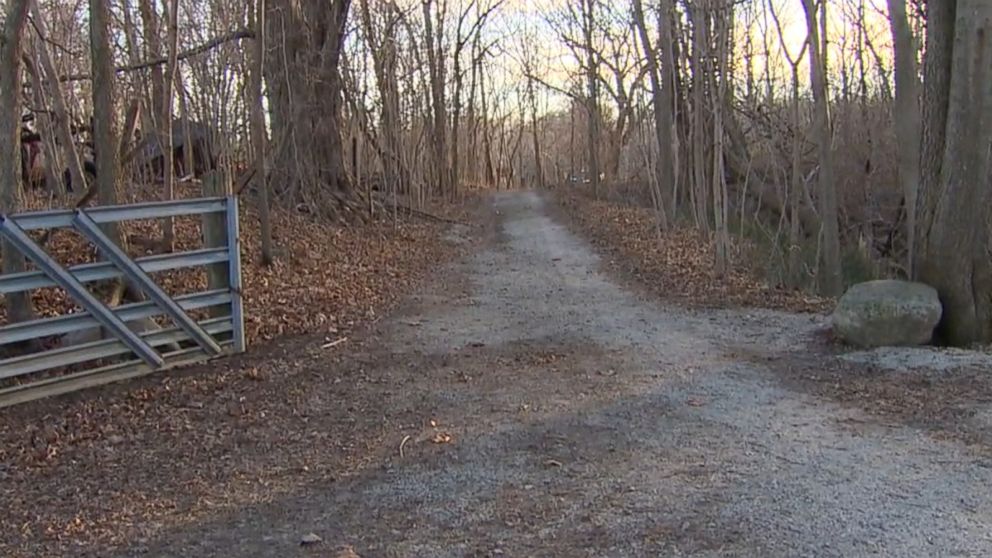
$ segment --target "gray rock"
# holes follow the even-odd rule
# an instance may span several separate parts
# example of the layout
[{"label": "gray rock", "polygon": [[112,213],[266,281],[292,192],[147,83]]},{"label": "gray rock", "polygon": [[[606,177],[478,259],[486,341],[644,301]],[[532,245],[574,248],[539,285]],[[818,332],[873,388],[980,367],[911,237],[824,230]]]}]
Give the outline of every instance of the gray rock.
[{"label": "gray rock", "polygon": [[322,538],[314,533],[309,533],[302,536],[300,542],[301,546],[312,546],[318,544],[322,542]]},{"label": "gray rock", "polygon": [[909,346],[928,344],[932,339],[934,330],[942,316],[942,307],[936,290],[925,284],[894,280],[881,280],[857,284],[849,289],[840,300],[832,316],[832,323],[835,333],[846,342],[862,347]]}]

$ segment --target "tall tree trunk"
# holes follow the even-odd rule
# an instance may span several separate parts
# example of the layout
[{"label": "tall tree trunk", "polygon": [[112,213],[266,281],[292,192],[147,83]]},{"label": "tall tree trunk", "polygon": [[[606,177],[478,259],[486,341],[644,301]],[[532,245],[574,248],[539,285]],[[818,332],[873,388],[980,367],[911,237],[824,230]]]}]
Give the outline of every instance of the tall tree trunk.
[{"label": "tall tree trunk", "polygon": [[[424,23],[424,28],[430,84],[432,115],[432,142],[437,185],[440,195],[448,195],[452,187],[450,183],[451,174],[449,166],[447,143],[447,119],[445,87],[445,67],[443,43],[443,26],[446,0],[441,0],[441,5],[431,10],[435,0],[423,0],[422,4]],[[434,16],[437,15],[436,27]]]},{"label": "tall tree trunk", "polygon": [[588,133],[587,143],[588,163],[588,171],[594,195],[598,198],[600,185],[600,172],[599,153],[600,131],[599,90],[599,64],[593,36],[594,26],[596,21],[595,8],[595,0],[582,0],[582,26],[586,64]]},{"label": "tall tree trunk", "polygon": [[317,212],[339,217],[349,214],[357,216],[353,189],[346,174],[340,125],[342,106],[342,80],[339,69],[351,0],[271,0],[266,19],[274,48],[270,49],[271,60],[266,66],[273,137],[287,137],[288,145],[272,155],[273,185],[278,184],[283,188],[280,193],[291,203],[304,205]]},{"label": "tall tree trunk", "polygon": [[[651,85],[651,96],[656,138],[659,153],[654,170],[657,187],[663,192],[672,190],[674,180],[674,173],[671,146],[671,115],[670,100],[666,103],[665,95],[669,93],[667,84],[663,86],[661,80],[657,54],[650,41],[641,0],[633,0],[634,20],[648,66],[648,73]],[[666,230],[668,226],[668,213],[666,197],[662,195],[656,200],[659,205],[658,218],[659,229]]]},{"label": "tall tree trunk", "polygon": [[[692,165],[693,177],[690,195],[693,205],[695,224],[705,232],[709,232],[708,191],[710,184],[707,175],[707,168],[712,160],[706,155],[710,144],[705,120],[709,66],[710,55],[709,50],[710,33],[708,28],[709,8],[698,3],[690,10],[690,18],[693,26],[692,33],[693,40],[691,61],[692,73]],[[712,103],[718,99],[710,99]]]},{"label": "tall tree trunk", "polygon": [[808,30],[810,70],[814,101],[814,130],[817,138],[819,165],[819,200],[821,208],[822,237],[821,288],[825,295],[838,296],[843,292],[843,278],[841,266],[838,209],[834,174],[828,101],[828,92],[820,32],[817,21],[817,11],[813,0],[803,0]]},{"label": "tall tree trunk", "polygon": [[[802,156],[804,144],[802,133],[800,85],[800,65],[810,41],[805,41],[798,55],[793,56],[790,52],[780,20],[774,6],[774,0],[768,0],[767,13],[771,15],[783,54],[789,66],[791,79],[790,116],[793,135],[790,147],[790,183],[787,197],[790,230],[787,262],[788,268],[787,284],[794,288],[800,287],[802,282],[802,266],[800,240],[804,221],[801,210],[801,201],[806,192],[802,172]],[[769,83],[768,98],[772,102],[772,91]],[[806,222],[818,221],[818,219],[806,218]],[[783,205],[782,215],[787,214]],[[810,231],[817,227],[807,226]]]},{"label": "tall tree trunk", "polygon": [[803,139],[800,135],[801,125],[801,108],[799,70],[799,63],[791,63],[792,82],[791,107],[790,113],[795,136],[791,143],[791,158],[790,181],[788,198],[789,202],[789,221],[790,227],[788,257],[788,282],[791,287],[796,288],[801,286],[802,273],[801,248],[800,244],[801,230],[800,208],[804,185],[802,173],[802,163]]},{"label": "tall tree trunk", "polygon": [[486,84],[485,73],[484,68],[480,68],[480,94],[483,129],[483,155],[485,167],[485,180],[487,186],[497,185],[492,150],[492,133],[489,115],[488,92]]},{"label": "tall tree trunk", "polygon": [[576,171],[576,143],[575,139],[576,135],[576,110],[573,104],[569,109],[569,180],[577,178]]},{"label": "tall tree trunk", "polygon": [[463,80],[460,60],[461,54],[457,49],[454,58],[454,66],[453,71],[454,77],[451,125],[451,139],[450,176],[448,180],[451,189],[450,198],[453,202],[457,195],[460,181],[460,126],[462,103],[461,97],[462,93]]},{"label": "tall tree trunk", "polygon": [[[151,59],[158,59],[162,57],[162,43],[159,21],[159,16],[156,10],[154,0],[138,0],[138,6],[141,17],[145,46],[147,51],[147,57]],[[151,110],[145,112],[155,129],[144,129],[145,134],[161,133],[162,124],[159,119],[163,105],[163,88],[164,84],[163,69],[161,65],[154,65],[149,69],[152,93],[151,98]]]},{"label": "tall tree trunk", "polygon": [[718,277],[726,274],[729,264],[728,198],[724,158],[724,107],[728,86],[730,35],[733,24],[732,12],[733,7],[714,8],[713,35],[716,42],[715,62],[717,71],[709,72],[713,112],[713,168],[712,173],[715,240],[715,271]]},{"label": "tall tree trunk", "polygon": [[479,52],[480,48],[480,34],[476,34],[472,41],[471,51],[472,63],[470,73],[468,120],[470,128],[469,135],[468,149],[470,160],[470,175],[473,182],[478,182],[480,178],[478,159],[478,129],[479,125],[477,116],[476,101],[476,97],[478,77],[482,60],[482,54]]},{"label": "tall tree trunk", "polygon": [[[177,68],[178,40],[178,0],[172,0],[165,3],[168,41],[168,49],[166,69],[162,79],[162,103],[159,107],[161,111],[161,123],[159,127],[160,146],[163,157],[163,179],[164,183],[163,196],[165,200],[172,200],[175,195],[175,172],[173,122],[173,93]],[[164,223],[163,236],[163,243],[166,251],[171,252],[174,248],[175,243],[174,232],[174,219],[166,218]],[[192,151],[193,145],[187,141],[183,151]]]},{"label": "tall tree trunk", "polygon": [[407,176],[408,172],[401,156],[402,148],[400,117],[400,102],[396,71],[397,62],[396,39],[396,29],[399,21],[395,6],[390,2],[383,2],[380,7],[384,12],[385,21],[380,32],[374,23],[368,0],[363,0],[361,7],[362,23],[372,51],[373,65],[377,87],[380,93],[381,101],[379,123],[382,148],[383,170],[385,178],[385,191],[392,194],[394,214],[397,208],[399,191],[402,185],[408,182]]},{"label": "tall tree trunk", "polygon": [[919,82],[916,59],[916,48],[913,34],[907,19],[905,0],[888,0],[892,32],[895,51],[895,95],[894,120],[898,142],[899,176],[902,183],[906,216],[907,249],[906,272],[909,277],[915,277],[916,225],[917,203],[920,175],[920,164],[921,144],[919,140],[921,131],[921,118],[919,104]]},{"label": "tall tree trunk", "polygon": [[272,264],[274,260],[268,184],[267,151],[268,140],[265,124],[265,116],[263,102],[263,78],[265,69],[266,33],[265,17],[267,0],[256,0],[254,16],[255,41],[252,52],[250,115],[251,140],[254,149],[255,177],[260,221],[261,243],[261,256],[263,264],[267,266]]},{"label": "tall tree trunk", "polygon": [[[946,98],[945,144],[938,182],[923,182],[924,190],[935,203],[926,241],[919,264],[920,278],[938,289],[944,308],[944,318],[939,331],[944,341],[956,345],[992,342],[992,225],[989,220],[989,206],[992,201],[992,88],[992,5],[984,0],[957,0],[953,14],[935,14],[938,18],[954,14],[954,27],[939,19],[931,29],[935,55],[940,57],[950,51],[951,76]],[[928,97],[927,103],[942,104],[946,97]],[[928,129],[942,128],[939,121],[929,121]],[[942,112],[932,107],[927,116],[934,118]],[[928,92],[941,90],[927,88]]]},{"label": "tall tree trunk", "polygon": [[[93,132],[97,173],[97,195],[100,205],[114,205],[117,201],[117,183],[119,172],[119,159],[115,109],[115,72],[110,32],[111,16],[109,0],[90,0],[90,29],[93,107]],[[120,243],[116,227],[107,227],[114,235],[115,240]]]},{"label": "tall tree trunk", "polygon": [[[28,10],[28,0],[9,0],[6,6],[6,16],[3,26],[3,40],[0,44],[0,157],[5,163],[0,165],[0,214],[12,214],[21,209],[20,152],[20,132],[22,108],[22,57]],[[5,294],[9,323],[30,320],[33,315],[30,297],[25,293]],[[25,256],[5,241],[2,245],[2,272],[6,274],[23,272],[26,268]]]},{"label": "tall tree trunk", "polygon": [[[135,12],[134,7],[131,0],[121,0],[121,14],[127,54],[129,63],[133,65],[140,64],[148,55],[142,51],[142,43],[138,38],[138,27],[135,21],[135,14],[142,11]],[[136,77],[136,86],[140,89],[145,108],[157,106],[152,103],[147,73],[143,72]],[[149,110],[140,110],[141,121],[138,129],[144,133],[152,133],[155,128],[154,107]]]},{"label": "tall tree trunk", "polygon": [[674,35],[672,8],[669,0],[659,0],[658,25],[660,37],[659,47],[661,54],[660,67],[661,89],[661,103],[663,107],[662,123],[663,131],[661,137],[665,144],[661,156],[668,159],[671,169],[670,184],[660,186],[667,189],[671,200],[668,206],[670,220],[674,221],[678,213],[679,189],[679,176],[677,159],[679,142],[675,124],[677,89],[678,84],[676,62],[677,43]]},{"label": "tall tree trunk", "polygon": [[538,109],[534,81],[528,78],[527,85],[527,91],[531,112],[531,125],[532,145],[534,153],[534,158],[536,179],[538,188],[545,188],[545,179],[542,161],[542,154],[541,147]]},{"label": "tall tree trunk", "polygon": [[920,187],[917,209],[918,230],[916,236],[918,262],[923,256],[923,247],[928,244],[930,229],[937,203],[946,146],[947,121],[950,99],[950,88],[952,73],[953,38],[955,34],[957,0],[927,3],[927,27],[924,66]]}]

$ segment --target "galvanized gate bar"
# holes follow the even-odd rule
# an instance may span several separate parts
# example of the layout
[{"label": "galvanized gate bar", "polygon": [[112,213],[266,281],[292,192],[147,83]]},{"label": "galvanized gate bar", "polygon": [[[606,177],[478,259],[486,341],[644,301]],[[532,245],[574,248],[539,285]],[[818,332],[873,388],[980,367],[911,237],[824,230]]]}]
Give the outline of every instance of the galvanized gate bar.
[{"label": "galvanized gate bar", "polygon": [[[10,378],[53,368],[117,356],[129,352],[129,348],[116,339],[104,339],[96,341],[63,347],[16,357],[0,361],[0,379]],[[188,340],[188,334],[177,328],[172,328],[145,332],[140,335],[150,345],[156,347]],[[201,324],[205,330],[212,335],[228,333],[234,328],[229,318],[219,318],[205,321]]]},{"label": "galvanized gate bar", "polygon": [[[87,388],[146,375],[160,369],[162,367],[151,367],[140,361],[131,361],[119,364],[114,364],[91,370],[43,379],[29,384],[24,384],[0,389],[0,408],[14,405],[38,399],[76,391]],[[168,367],[196,364],[203,361],[203,353],[197,346],[169,354],[165,361]],[[221,342],[222,347],[231,346],[231,342]]]},{"label": "galvanized gate bar", "polygon": [[[22,322],[0,327],[0,344],[17,342],[63,334],[89,327],[96,327],[101,324],[86,312],[35,320],[30,322]],[[229,304],[231,300],[231,293],[225,289],[195,293],[178,296],[175,300],[183,310],[192,310]],[[115,310],[116,315],[125,322],[161,315],[162,313],[153,302],[145,301],[118,306]]]},{"label": "galvanized gate bar", "polygon": [[89,292],[84,285],[77,280],[38,246],[12,218],[0,216],[0,231],[19,251],[30,259],[61,287],[99,322],[124,343],[149,365],[158,368],[164,364],[162,357],[136,334],[129,329],[126,324]]},{"label": "galvanized gate bar", "polygon": [[[174,254],[159,254],[136,259],[135,262],[147,273],[151,273],[227,262],[229,250],[225,247],[193,250]],[[34,289],[56,286],[56,284],[41,271],[30,271],[16,274],[0,275],[0,294],[22,292]],[[120,277],[124,274],[112,262],[97,262],[68,267],[67,271],[82,283],[87,283]]]},{"label": "galvanized gate bar", "polygon": [[[87,210],[93,220],[100,224],[113,222],[215,213],[226,211],[225,197],[212,197],[187,200],[163,201],[117,206],[95,207]],[[24,230],[29,230],[71,227],[76,213],[71,210],[52,210],[17,215],[18,225]]]},{"label": "galvanized gate bar", "polygon": [[246,346],[244,327],[241,264],[241,258],[239,246],[240,242],[239,211],[238,200],[236,196],[230,195],[226,197],[227,209],[227,245],[229,254],[229,276],[231,295],[231,317],[234,328],[233,333],[234,348],[236,352],[245,352]]},{"label": "galvanized gate bar", "polygon": [[96,245],[107,258],[126,274],[128,279],[134,281],[141,290],[154,302],[181,328],[209,354],[216,355],[221,353],[221,349],[211,336],[207,333],[181,309],[177,303],[163,290],[100,229],[96,222],[82,209],[78,209],[73,225]]}]

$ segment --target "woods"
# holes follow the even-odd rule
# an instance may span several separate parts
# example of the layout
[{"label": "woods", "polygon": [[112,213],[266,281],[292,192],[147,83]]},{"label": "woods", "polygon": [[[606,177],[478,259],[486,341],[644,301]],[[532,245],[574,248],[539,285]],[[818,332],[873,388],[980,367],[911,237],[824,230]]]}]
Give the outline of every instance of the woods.
[{"label": "woods", "polygon": [[0,6],[0,340],[0,556],[808,556],[992,556],[992,492],[992,427],[992,2],[985,0],[6,0]]},{"label": "woods", "polygon": [[[421,207],[433,200],[457,201],[473,190],[549,186],[589,191],[592,197],[652,208],[659,233],[688,228],[715,245],[715,274],[725,274],[746,245],[772,286],[837,296],[858,280],[886,277],[919,279],[937,287],[947,308],[941,334],[952,345],[992,340],[992,275],[988,255],[987,85],[984,78],[992,61],[985,39],[990,9],[976,0],[926,4],[917,0],[782,1],[570,0],[525,6],[492,0],[189,1],[92,0],[84,5],[35,0],[9,3],[5,11],[2,76],[3,151],[27,163],[3,169],[3,212],[12,212],[43,199],[52,208],[170,198],[193,194],[204,171],[224,170],[259,213],[262,262],[277,262],[271,211],[284,207],[342,225],[397,216],[400,206]],[[174,221],[165,222],[156,241],[168,252],[177,244]],[[32,312],[27,300],[5,300],[14,318]],[[4,251],[4,272],[21,270],[20,259]],[[22,149],[28,135],[38,148]]]},{"label": "woods", "polygon": [[[867,2],[863,0],[783,2],[658,2],[651,6],[635,0],[628,5],[576,3],[583,10],[553,9],[549,19],[557,30],[567,20],[584,30],[585,14],[598,10],[599,43],[559,33],[565,48],[573,50],[572,86],[546,87],[552,96],[571,91],[569,99],[586,108],[583,118],[600,123],[603,129],[647,126],[655,130],[651,136],[633,136],[621,144],[619,173],[606,173],[609,193],[617,201],[654,207],[660,231],[673,219],[678,227],[689,225],[715,246],[715,275],[725,271],[729,219],[734,222],[736,245],[757,245],[770,281],[786,287],[805,287],[833,297],[860,280],[890,277],[923,281],[936,287],[945,306],[939,339],[954,345],[990,342],[988,309],[992,295],[988,281],[988,138],[983,135],[987,89],[979,84],[990,67],[984,36],[989,9],[978,3]],[[605,68],[625,31],[639,39],[627,47],[639,61],[640,73],[612,73]],[[585,164],[594,169],[599,155],[616,150],[611,137],[590,124],[587,130]],[[612,95],[611,87],[628,92],[605,110],[597,108]],[[648,166],[639,166],[643,137],[650,137]],[[642,108],[628,124],[625,97]],[[587,83],[592,73],[609,96]],[[593,181],[591,195],[603,196]]]}]

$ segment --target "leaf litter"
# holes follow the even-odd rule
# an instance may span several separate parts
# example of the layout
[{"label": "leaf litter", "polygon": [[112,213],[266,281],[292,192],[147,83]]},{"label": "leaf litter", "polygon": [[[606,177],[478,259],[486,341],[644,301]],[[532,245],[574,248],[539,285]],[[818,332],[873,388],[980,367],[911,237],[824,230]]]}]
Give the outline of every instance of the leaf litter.
[{"label": "leaf litter", "polygon": [[730,270],[721,277],[715,271],[715,241],[693,229],[681,227],[659,234],[652,210],[594,199],[581,191],[558,189],[553,195],[571,224],[598,249],[607,256],[611,267],[630,277],[653,294],[663,298],[701,307],[751,307],[807,313],[823,312],[831,308],[831,301],[798,291],[775,287],[760,279],[756,270],[747,263],[748,246],[741,244],[738,239],[732,239]]},{"label": "leaf litter", "polygon": [[[128,382],[0,410],[0,503],[7,527],[0,535],[0,556],[106,555],[109,550],[131,545],[173,525],[187,524],[216,512],[266,502],[302,483],[367,466],[369,448],[378,447],[387,437],[379,428],[361,432],[355,424],[356,416],[376,416],[378,403],[345,395],[367,383],[360,368],[347,355],[364,349],[358,341],[348,341],[349,351],[328,351],[320,346],[373,323],[439,266],[466,248],[441,241],[448,224],[421,220],[373,221],[344,228],[294,211],[273,211],[274,239],[279,252],[277,262],[269,267],[261,265],[257,216],[252,207],[242,203],[242,246],[247,335],[251,343],[248,354]],[[92,258],[71,235],[54,235],[48,250],[64,263]],[[176,220],[177,250],[198,248],[199,222]],[[169,294],[195,289],[206,278],[179,271],[162,281]],[[40,315],[60,314],[71,307],[62,296],[35,299]],[[342,428],[317,429],[312,419],[329,406]],[[142,224],[124,231],[132,237],[161,238],[156,224]],[[136,256],[151,252],[135,241],[130,247]],[[465,208],[431,208],[458,216]]]}]

